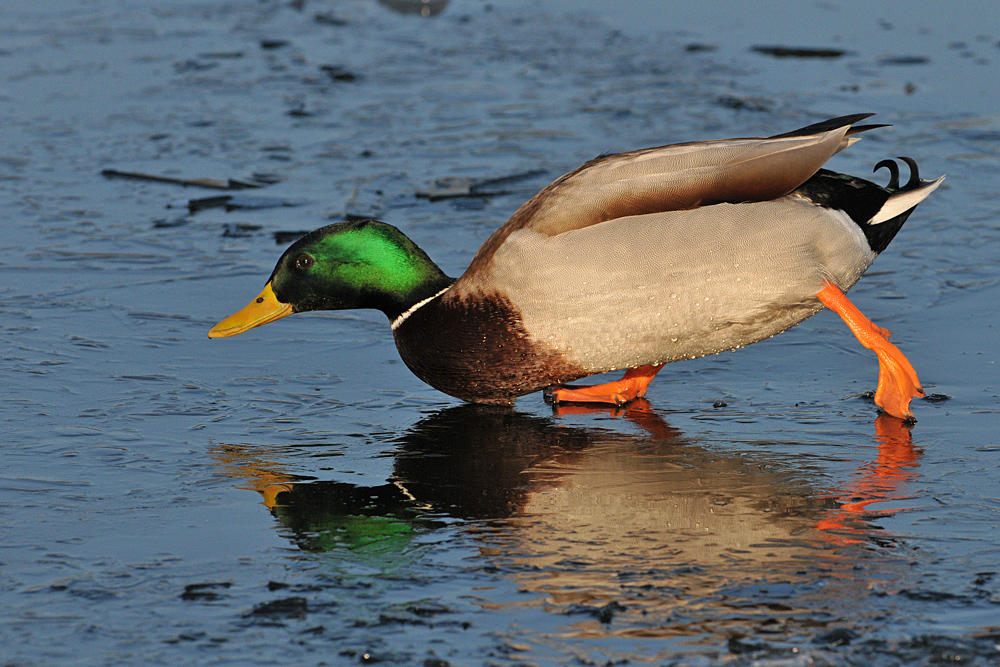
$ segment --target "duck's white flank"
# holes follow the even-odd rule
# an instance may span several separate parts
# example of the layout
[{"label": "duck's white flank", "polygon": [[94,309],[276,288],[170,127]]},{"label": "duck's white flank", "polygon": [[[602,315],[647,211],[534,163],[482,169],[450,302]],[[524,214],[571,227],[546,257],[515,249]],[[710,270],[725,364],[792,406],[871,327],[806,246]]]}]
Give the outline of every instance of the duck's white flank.
[{"label": "duck's white flank", "polygon": [[391,329],[394,331],[409,317],[417,310],[442,294],[450,288],[450,286],[441,290],[437,293],[415,304],[396,318],[391,324]]}]

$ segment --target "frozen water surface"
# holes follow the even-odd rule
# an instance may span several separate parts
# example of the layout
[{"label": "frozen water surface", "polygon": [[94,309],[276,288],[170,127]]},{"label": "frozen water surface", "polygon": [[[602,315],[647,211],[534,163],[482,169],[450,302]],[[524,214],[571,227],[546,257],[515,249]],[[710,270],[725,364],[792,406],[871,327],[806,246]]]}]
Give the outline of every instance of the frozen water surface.
[{"label": "frozen water surface", "polygon": [[[0,656],[3,665],[314,664],[484,665],[641,664],[824,665],[996,664],[1000,657],[1000,403],[998,399],[1000,32],[993,3],[732,3],[722,9],[688,3],[432,2],[6,0],[0,8],[0,375]],[[555,413],[534,394],[507,411],[463,405],[420,384],[399,361],[383,316],[364,312],[300,315],[229,340],[208,341],[206,330],[257,294],[289,236],[348,216],[373,216],[399,226],[456,276],[489,233],[545,183],[600,153],[688,140],[779,133],[834,115],[868,111],[895,127],[872,132],[830,165],[862,176],[886,156],[913,155],[927,178],[949,174],[851,294],[860,308],[885,327],[913,361],[931,397],[915,402],[916,426],[881,417],[864,393],[874,388],[877,364],[830,312],[749,349],[667,367],[645,401],[626,410]],[[101,176],[105,168],[167,176],[256,181],[261,189],[226,191]],[[482,181],[490,196],[428,200],[416,192],[454,191]],[[221,195],[237,199],[191,212],[186,201]]]}]

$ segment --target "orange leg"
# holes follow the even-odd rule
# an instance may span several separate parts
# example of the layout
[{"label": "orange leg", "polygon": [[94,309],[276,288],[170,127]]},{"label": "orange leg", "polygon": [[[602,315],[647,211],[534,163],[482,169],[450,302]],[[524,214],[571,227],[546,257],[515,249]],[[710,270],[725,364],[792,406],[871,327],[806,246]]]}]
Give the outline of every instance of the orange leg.
[{"label": "orange leg", "polygon": [[553,403],[571,402],[580,403],[596,403],[622,405],[639,397],[644,396],[651,381],[664,365],[660,364],[643,366],[628,370],[621,380],[599,385],[582,386],[562,385],[551,388],[546,393]]},{"label": "orange leg", "polygon": [[878,356],[880,369],[875,401],[886,413],[901,419],[915,419],[908,406],[913,397],[924,396],[918,377],[913,367],[899,349],[888,340],[891,332],[872,323],[852,304],[838,287],[827,281],[817,296],[825,306],[839,314],[864,347],[873,350]]}]

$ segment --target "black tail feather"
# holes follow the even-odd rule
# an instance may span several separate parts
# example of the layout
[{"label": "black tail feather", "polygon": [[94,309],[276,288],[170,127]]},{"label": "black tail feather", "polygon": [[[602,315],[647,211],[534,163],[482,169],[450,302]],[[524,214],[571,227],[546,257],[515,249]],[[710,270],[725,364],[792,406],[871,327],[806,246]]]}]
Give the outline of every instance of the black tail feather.
[{"label": "black tail feather", "polygon": [[920,186],[922,183],[919,176],[919,169],[917,163],[913,158],[902,156],[898,158],[907,164],[910,170],[910,177],[903,189],[908,190]]},{"label": "black tail feather", "polygon": [[847,131],[846,136],[851,136],[875,129],[893,126],[890,124],[869,124],[867,125],[859,125],[853,126]]},{"label": "black tail feather", "polygon": [[872,171],[875,173],[881,168],[887,168],[890,173],[890,179],[888,183],[885,187],[889,190],[899,190],[899,177],[900,173],[898,164],[893,159],[885,159],[876,164]]},{"label": "black tail feather", "polygon": [[[831,119],[814,124],[789,132],[771,136],[771,139],[814,135],[826,132],[846,126],[855,124],[860,121],[875,115],[874,113],[863,113],[843,116]],[[849,134],[865,130],[859,128],[854,128]],[[867,129],[872,129],[879,126],[863,126]]]}]

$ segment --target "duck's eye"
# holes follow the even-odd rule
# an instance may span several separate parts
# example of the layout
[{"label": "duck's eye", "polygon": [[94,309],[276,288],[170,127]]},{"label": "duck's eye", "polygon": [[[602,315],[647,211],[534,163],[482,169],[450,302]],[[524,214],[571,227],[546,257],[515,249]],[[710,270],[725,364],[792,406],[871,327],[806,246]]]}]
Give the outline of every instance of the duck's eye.
[{"label": "duck's eye", "polygon": [[306,254],[302,254],[297,257],[295,264],[296,268],[300,270],[304,270],[310,268],[314,263],[314,259],[310,256]]}]

